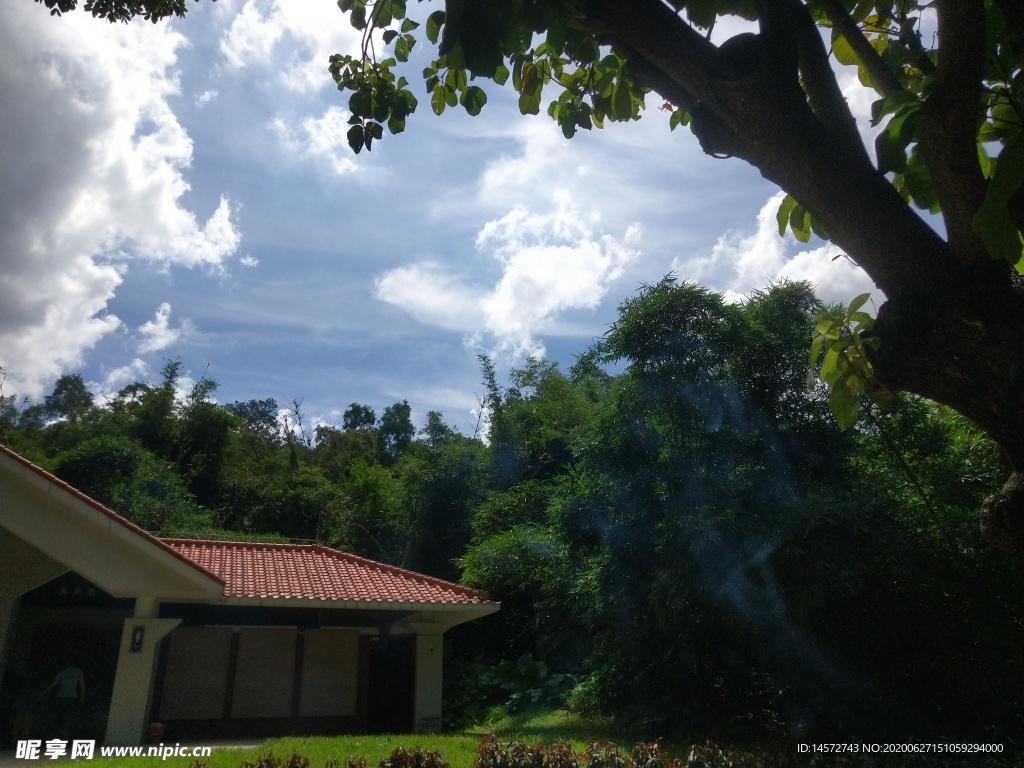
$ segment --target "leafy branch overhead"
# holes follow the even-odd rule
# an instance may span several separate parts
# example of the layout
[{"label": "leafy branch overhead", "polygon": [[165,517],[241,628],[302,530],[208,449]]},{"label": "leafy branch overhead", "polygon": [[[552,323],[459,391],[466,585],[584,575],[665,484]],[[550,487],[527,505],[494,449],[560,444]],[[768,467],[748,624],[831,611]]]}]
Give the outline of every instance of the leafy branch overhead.
[{"label": "leafy branch overhead", "polygon": [[[475,81],[486,78],[501,86],[512,80],[521,113],[535,115],[541,111],[546,86],[558,92],[546,109],[568,139],[578,130],[602,127],[605,121],[638,120],[648,88],[638,85],[630,75],[624,56],[603,49],[594,37],[569,21],[559,4],[448,2],[445,9],[431,12],[422,32],[439,54],[421,73],[432,111],[439,116],[448,108],[460,106],[475,117],[488,101],[485,91]],[[419,104],[406,79],[393,74],[397,64],[408,62],[420,24],[408,18],[405,0],[339,0],[339,7],[348,14],[351,25],[363,33],[361,56],[332,55],[329,68],[340,90],[351,92],[349,144],[357,153],[382,136],[385,123],[392,134],[404,131],[406,119]],[[374,45],[378,37],[382,44],[392,46],[393,56],[378,59]],[[673,126],[689,121],[684,111],[672,116]],[[545,40],[534,46],[534,37],[545,30]]]},{"label": "leafy branch overhead", "polygon": [[814,375],[819,359],[825,353],[816,377],[830,388],[829,405],[841,428],[848,429],[858,421],[860,414],[860,396],[869,395],[875,400],[884,400],[890,394],[879,389],[870,360],[870,351],[877,349],[878,341],[871,333],[875,319],[861,310],[871,296],[865,293],[856,297],[839,319],[824,310],[815,317],[816,323],[809,356],[809,385],[813,387]]}]

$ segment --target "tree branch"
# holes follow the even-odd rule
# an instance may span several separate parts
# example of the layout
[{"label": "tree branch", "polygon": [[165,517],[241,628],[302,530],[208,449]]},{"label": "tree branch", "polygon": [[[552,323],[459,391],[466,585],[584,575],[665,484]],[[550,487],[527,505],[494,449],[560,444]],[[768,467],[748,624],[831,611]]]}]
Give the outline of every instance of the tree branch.
[{"label": "tree branch", "polygon": [[[580,4],[577,22],[593,33],[609,38],[631,54],[630,66],[637,74],[652,71],[698,99],[693,128],[706,153],[729,153],[754,165],[764,176],[791,194],[825,226],[834,242],[853,256],[890,298],[900,294],[932,294],[947,277],[946,244],[906,203],[861,151],[856,153],[813,113],[799,81],[795,41],[785,41],[771,31],[777,19],[762,18],[762,34],[737,36],[717,49],[659,0],[637,0],[627,3],[610,0],[591,0]],[[643,83],[659,90],[665,85],[650,81]],[[754,66],[733,67],[737,60]],[[902,233],[898,242],[892,239],[895,232]]]},{"label": "tree branch", "polygon": [[847,13],[840,0],[816,0],[817,4],[824,10],[834,28],[847,42],[869,74],[873,84],[883,96],[888,96],[902,89],[898,78],[886,64],[861,31],[854,20]]},{"label": "tree branch", "polygon": [[986,185],[978,160],[977,139],[986,46],[985,12],[982,0],[937,0],[939,28],[939,55],[932,88],[923,107],[925,134],[922,144],[942,211],[950,244],[960,261],[976,261],[980,253],[986,264],[991,261],[980,238],[972,227],[973,218],[985,197]]},{"label": "tree branch", "polygon": [[834,132],[837,138],[853,152],[861,154],[864,160],[870,161],[857,127],[856,121],[840,88],[828,60],[828,55],[818,29],[805,6],[793,0],[791,17],[796,28],[796,39],[799,56],[799,68],[811,108],[825,126]]}]

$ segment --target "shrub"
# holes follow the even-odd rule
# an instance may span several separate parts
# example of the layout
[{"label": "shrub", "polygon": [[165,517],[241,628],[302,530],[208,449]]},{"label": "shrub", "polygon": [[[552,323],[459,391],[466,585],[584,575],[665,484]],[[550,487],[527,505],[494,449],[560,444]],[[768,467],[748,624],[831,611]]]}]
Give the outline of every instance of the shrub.
[{"label": "shrub", "polygon": [[586,768],[628,768],[627,757],[623,755],[617,746],[613,744],[603,745],[598,742],[591,742],[586,748],[582,756]]},{"label": "shrub", "polygon": [[265,755],[258,757],[255,763],[246,761],[242,761],[241,768],[310,768],[310,762],[308,758],[295,752],[285,762],[282,758],[276,757],[270,752]]},{"label": "shrub", "polygon": [[543,768],[580,768],[582,755],[578,756],[574,753],[570,745],[560,743],[556,743],[551,746],[543,763]]},{"label": "shrub", "polygon": [[441,751],[425,750],[417,745],[411,749],[406,749],[402,747],[396,747],[390,756],[380,761],[379,768],[450,768],[449,764],[442,759]]},{"label": "shrub", "polygon": [[545,752],[542,744],[530,745],[517,741],[511,742],[504,748],[494,735],[488,735],[483,738],[477,750],[477,756],[474,761],[474,768],[545,768]]}]

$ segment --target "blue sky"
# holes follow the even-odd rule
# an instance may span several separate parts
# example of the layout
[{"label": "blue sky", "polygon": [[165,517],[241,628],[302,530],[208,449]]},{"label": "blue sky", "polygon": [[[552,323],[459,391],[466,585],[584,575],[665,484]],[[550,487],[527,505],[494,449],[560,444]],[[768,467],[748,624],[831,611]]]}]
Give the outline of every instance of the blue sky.
[{"label": "blue sky", "polygon": [[[40,398],[60,374],[79,371],[97,394],[114,392],[134,380],[156,380],[164,359],[180,357],[193,379],[205,373],[220,383],[219,401],[272,397],[284,404],[301,397],[308,419],[335,422],[351,401],[382,408],[408,398],[417,424],[430,409],[443,411],[448,422],[469,431],[481,389],[477,354],[492,354],[501,372],[539,353],[566,365],[613,321],[617,305],[639,287],[673,271],[738,299],[782,276],[812,280],[824,299],[845,301],[872,287],[869,279],[827,243],[780,239],[774,220],[777,190],[742,161],[707,158],[687,130],[672,132],[654,94],[640,123],[581,133],[568,142],[548,117],[521,117],[509,92],[490,85],[488,105],[477,119],[455,110],[434,117],[425,94],[406,131],[354,157],[344,143],[347,97],[337,91],[326,69],[331,53],[355,53],[359,40],[332,0],[223,0],[190,4],[187,19],[166,24],[107,25],[77,12],[53,19],[38,2],[14,0],[0,4],[0,364],[6,373],[2,393]],[[866,117],[871,99],[848,73],[843,80],[857,115]],[[407,75],[415,83],[431,52],[417,47]],[[424,18],[433,8],[410,3],[410,13]],[[715,32],[725,36],[739,27],[723,24]]]}]

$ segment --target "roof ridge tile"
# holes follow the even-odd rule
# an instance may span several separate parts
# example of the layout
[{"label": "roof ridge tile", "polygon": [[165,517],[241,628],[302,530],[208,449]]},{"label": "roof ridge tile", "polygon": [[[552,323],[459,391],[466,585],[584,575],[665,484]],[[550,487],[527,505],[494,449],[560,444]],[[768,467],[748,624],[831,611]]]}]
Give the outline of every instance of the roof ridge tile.
[{"label": "roof ridge tile", "polygon": [[327,547],[321,544],[293,544],[277,542],[241,542],[167,538],[161,540],[184,556],[221,575],[225,582],[224,595],[240,597],[291,597],[325,600],[443,604],[475,604],[491,602],[488,594],[462,585]]}]

